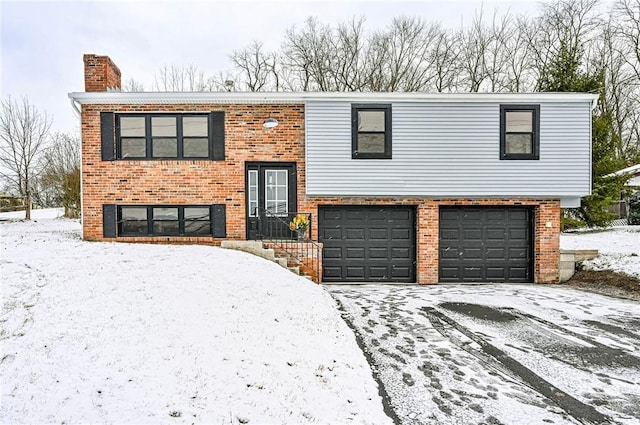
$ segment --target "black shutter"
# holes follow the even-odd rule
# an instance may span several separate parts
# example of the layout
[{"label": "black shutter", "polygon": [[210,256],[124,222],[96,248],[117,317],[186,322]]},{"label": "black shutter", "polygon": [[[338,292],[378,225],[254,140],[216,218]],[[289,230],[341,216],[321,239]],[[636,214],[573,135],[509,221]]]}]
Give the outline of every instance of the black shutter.
[{"label": "black shutter", "polygon": [[210,113],[209,127],[212,158],[214,160],[225,160],[225,111],[216,111]]},{"label": "black shutter", "polygon": [[212,219],[213,217],[212,235],[213,237],[226,238],[226,204],[213,204],[212,207]]},{"label": "black shutter", "polygon": [[102,161],[111,161],[115,160],[115,146],[114,117],[114,112],[100,112],[101,126],[101,143]]},{"label": "black shutter", "polygon": [[116,221],[117,223],[116,214],[116,204],[103,204],[103,237],[108,238],[116,238]]}]

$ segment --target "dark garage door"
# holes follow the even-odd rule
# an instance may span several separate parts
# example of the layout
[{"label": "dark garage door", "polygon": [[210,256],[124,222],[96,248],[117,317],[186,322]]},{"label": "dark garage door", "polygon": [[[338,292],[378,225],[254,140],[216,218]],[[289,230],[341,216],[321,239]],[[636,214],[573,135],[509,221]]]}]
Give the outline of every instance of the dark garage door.
[{"label": "dark garage door", "polygon": [[319,222],[320,240],[323,244],[323,280],[329,282],[334,281],[382,281],[415,282],[415,209],[410,207],[368,206],[319,207]]},{"label": "dark garage door", "polygon": [[440,207],[439,250],[439,281],[444,282],[533,282],[532,218],[532,210],[524,207]]}]

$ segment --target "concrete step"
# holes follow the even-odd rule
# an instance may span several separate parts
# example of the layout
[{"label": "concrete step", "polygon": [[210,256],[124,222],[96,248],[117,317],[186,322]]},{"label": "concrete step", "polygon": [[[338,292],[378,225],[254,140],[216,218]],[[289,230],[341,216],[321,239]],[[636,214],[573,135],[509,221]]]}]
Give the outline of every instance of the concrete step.
[{"label": "concrete step", "polygon": [[291,267],[287,267],[288,270],[297,275],[300,275],[300,268],[297,266],[293,266]]},{"label": "concrete step", "polygon": [[579,262],[592,259],[598,256],[598,250],[561,250],[560,255],[560,262],[559,266],[560,278],[560,282],[567,282],[575,274],[576,266]]},{"label": "concrete step", "polygon": [[272,261],[276,261],[275,253],[273,249],[264,249],[261,241],[247,241],[229,240],[225,240],[220,243],[222,248],[237,250],[253,254]]},{"label": "concrete step", "polygon": [[276,255],[274,249],[269,248],[265,248],[262,241],[223,240],[221,243],[221,248],[243,251],[275,262],[281,266],[298,275],[301,275],[310,279],[313,280],[313,276],[308,276],[307,273],[300,273],[304,270],[298,265],[293,263],[290,264],[289,261],[285,255]]}]

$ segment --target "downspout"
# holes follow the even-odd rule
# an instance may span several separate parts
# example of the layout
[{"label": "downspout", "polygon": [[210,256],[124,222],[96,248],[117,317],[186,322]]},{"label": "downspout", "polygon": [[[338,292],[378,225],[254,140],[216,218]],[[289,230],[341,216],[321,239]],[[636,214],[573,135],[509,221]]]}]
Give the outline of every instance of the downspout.
[{"label": "downspout", "polygon": [[80,188],[80,213],[81,235],[81,239],[85,240],[84,239],[84,227],[83,222],[84,218],[83,211],[83,171],[82,166],[83,162],[82,147],[82,115],[81,110],[78,106],[77,101],[70,95],[71,104],[74,115],[79,118],[80,124]]}]

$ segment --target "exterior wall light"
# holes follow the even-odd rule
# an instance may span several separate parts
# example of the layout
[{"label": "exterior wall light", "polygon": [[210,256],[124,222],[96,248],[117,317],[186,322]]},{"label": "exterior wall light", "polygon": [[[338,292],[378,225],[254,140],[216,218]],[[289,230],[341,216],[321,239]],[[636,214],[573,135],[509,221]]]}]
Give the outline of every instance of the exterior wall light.
[{"label": "exterior wall light", "polygon": [[277,120],[274,118],[270,117],[266,119],[263,125],[264,128],[270,129],[275,127],[279,124]]}]

